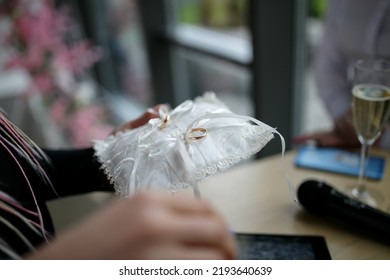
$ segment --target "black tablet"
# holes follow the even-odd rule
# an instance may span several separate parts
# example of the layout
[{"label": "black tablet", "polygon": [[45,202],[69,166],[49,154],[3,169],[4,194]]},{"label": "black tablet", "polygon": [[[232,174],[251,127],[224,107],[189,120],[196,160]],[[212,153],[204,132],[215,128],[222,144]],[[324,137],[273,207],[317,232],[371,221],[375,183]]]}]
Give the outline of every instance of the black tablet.
[{"label": "black tablet", "polygon": [[283,235],[261,234],[236,233],[235,234],[239,249],[239,259],[246,260],[330,260],[331,258],[326,242],[324,237],[320,236],[306,235]]}]

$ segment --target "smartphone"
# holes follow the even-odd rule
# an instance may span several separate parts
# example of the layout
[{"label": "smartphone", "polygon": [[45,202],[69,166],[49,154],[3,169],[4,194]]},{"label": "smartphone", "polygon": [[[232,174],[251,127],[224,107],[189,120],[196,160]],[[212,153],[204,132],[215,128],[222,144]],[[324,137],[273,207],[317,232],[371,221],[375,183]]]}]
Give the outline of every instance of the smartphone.
[{"label": "smartphone", "polygon": [[[356,151],[356,153],[337,148],[327,148],[311,146],[303,146],[299,150],[295,160],[295,166],[325,171],[354,176],[358,176],[360,155]],[[368,160],[367,169],[367,178],[377,180],[383,179],[385,166],[385,158],[378,156],[370,156]]]},{"label": "smartphone", "polygon": [[237,241],[239,253],[239,259],[244,260],[330,260],[331,256],[324,237],[323,236],[305,235],[283,235],[263,234],[241,233],[236,233],[235,236]]}]

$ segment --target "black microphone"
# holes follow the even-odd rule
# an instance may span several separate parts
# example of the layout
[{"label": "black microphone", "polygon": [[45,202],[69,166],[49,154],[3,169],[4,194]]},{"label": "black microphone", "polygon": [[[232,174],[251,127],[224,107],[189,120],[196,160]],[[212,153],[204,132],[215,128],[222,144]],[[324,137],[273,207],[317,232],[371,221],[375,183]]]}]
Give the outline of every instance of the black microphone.
[{"label": "black microphone", "polygon": [[376,239],[390,243],[390,215],[384,212],[360,202],[345,195],[323,181],[309,180],[302,183],[298,190],[298,200],[306,210],[329,219],[354,226],[354,230],[358,230],[364,233],[371,235]]}]

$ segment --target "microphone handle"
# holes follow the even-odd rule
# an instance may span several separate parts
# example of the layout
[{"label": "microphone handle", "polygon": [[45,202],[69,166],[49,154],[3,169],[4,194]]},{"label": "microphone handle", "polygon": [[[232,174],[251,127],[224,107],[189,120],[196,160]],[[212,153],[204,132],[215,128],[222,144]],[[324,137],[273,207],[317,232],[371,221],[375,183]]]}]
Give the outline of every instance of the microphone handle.
[{"label": "microphone handle", "polygon": [[[390,215],[384,212],[367,205],[349,197],[324,182],[312,180],[303,183],[298,190],[298,199],[300,202],[307,210],[343,223],[352,225],[363,232],[365,232],[384,240],[390,242]],[[314,197],[314,199],[309,200]]]}]

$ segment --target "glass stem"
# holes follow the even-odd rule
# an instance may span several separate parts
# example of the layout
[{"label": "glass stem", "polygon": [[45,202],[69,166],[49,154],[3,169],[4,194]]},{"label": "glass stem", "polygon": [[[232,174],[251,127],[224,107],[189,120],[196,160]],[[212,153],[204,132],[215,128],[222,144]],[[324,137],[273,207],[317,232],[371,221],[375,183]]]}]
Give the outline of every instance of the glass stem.
[{"label": "glass stem", "polygon": [[362,141],[361,149],[360,162],[359,173],[357,189],[357,194],[360,196],[364,196],[367,190],[366,189],[366,175],[368,159],[369,154],[371,146],[367,141]]}]

